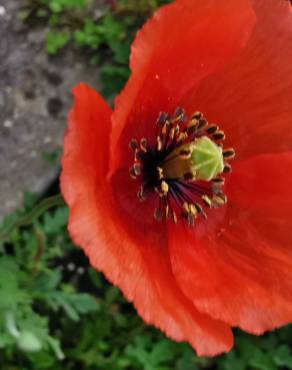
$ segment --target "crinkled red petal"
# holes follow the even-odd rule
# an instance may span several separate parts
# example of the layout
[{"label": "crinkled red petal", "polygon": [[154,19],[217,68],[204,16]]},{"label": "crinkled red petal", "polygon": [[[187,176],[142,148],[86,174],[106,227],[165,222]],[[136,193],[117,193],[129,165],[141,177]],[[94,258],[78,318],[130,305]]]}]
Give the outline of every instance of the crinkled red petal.
[{"label": "crinkled red petal", "polygon": [[103,272],[110,281],[120,287],[126,297],[133,302],[139,313],[146,322],[156,325],[170,337],[179,341],[188,341],[200,355],[213,355],[229,350],[232,345],[232,332],[227,325],[199,312],[179,288],[173,276],[168,255],[165,233],[158,232],[158,226],[147,225],[135,211],[135,206],[131,205],[133,186],[127,173],[118,172],[112,177],[112,182],[107,182],[106,177],[108,164],[109,138],[111,127],[111,111],[101,97],[86,85],[82,84],[74,89],[75,102],[69,118],[69,129],[65,138],[65,146],[62,167],[61,185],[63,195],[70,208],[69,231],[74,241],[84,249],[94,267]]},{"label": "crinkled red petal", "polygon": [[187,93],[180,103],[190,110],[194,109],[201,110],[209,120],[220,124],[226,134],[227,144],[235,147],[238,160],[257,154],[264,153],[280,152],[292,149],[292,132],[291,127],[292,105],[292,8],[289,1],[277,0],[254,0],[253,3],[257,19],[253,32],[246,46],[234,60],[222,70],[206,78],[199,87],[192,92]]},{"label": "crinkled red petal", "polygon": [[292,166],[292,152],[275,155],[261,155],[237,164],[227,186],[229,200],[224,217],[213,230],[200,234],[195,230],[190,230],[182,224],[176,228],[169,226],[169,247],[173,271],[181,288],[201,311],[252,333],[258,334],[290,322],[292,318],[292,230],[291,226],[292,212],[292,199],[291,195],[292,179],[290,175]]},{"label": "crinkled red petal", "polygon": [[125,88],[116,101],[113,119],[115,129],[113,130],[111,140],[111,172],[130,162],[131,156],[125,149],[132,136],[139,138],[145,137],[150,141],[155,140],[154,133],[154,126],[158,115],[160,111],[172,112],[178,105],[185,93],[193,89],[206,77],[221,69],[245,46],[253,27],[255,18],[253,10],[249,0],[239,0],[235,1],[223,0],[178,0],[167,6],[161,8],[146,24],[138,34],[132,46],[131,65],[132,74]]}]

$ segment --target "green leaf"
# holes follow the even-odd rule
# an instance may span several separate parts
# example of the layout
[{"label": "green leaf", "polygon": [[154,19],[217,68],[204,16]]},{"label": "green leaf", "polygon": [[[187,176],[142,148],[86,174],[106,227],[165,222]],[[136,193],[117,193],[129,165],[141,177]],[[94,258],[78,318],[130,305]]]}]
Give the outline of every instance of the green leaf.
[{"label": "green leaf", "polygon": [[61,360],[62,360],[66,357],[65,356],[61,348],[59,340],[58,340],[54,338],[49,336],[47,339],[47,341],[49,345],[58,359]]},{"label": "green leaf", "polygon": [[52,54],[51,55],[55,54],[61,49],[68,43],[70,39],[70,35],[66,32],[49,31],[46,36],[46,47],[48,54]]},{"label": "green leaf", "polygon": [[98,272],[94,269],[90,267],[89,269],[88,267],[88,274],[91,281],[94,285],[97,288],[101,289],[103,287],[103,283],[101,275],[102,274]]},{"label": "green leaf", "polygon": [[121,66],[107,65],[106,65],[101,68],[100,74],[101,72],[100,77],[104,87],[103,90],[103,94],[108,98],[112,96],[113,94],[122,89],[122,88],[126,82],[130,74],[128,67]]},{"label": "green leaf", "polygon": [[20,335],[20,336],[17,340],[17,344],[20,350],[27,352],[37,352],[41,350],[42,348],[42,344],[39,340],[34,334],[33,332],[27,331],[23,331]]},{"label": "green leaf", "polygon": [[38,275],[33,281],[32,284],[32,293],[37,295],[37,297],[40,296],[45,295],[48,293],[56,292],[55,291],[60,283],[62,278],[61,273],[58,269],[54,270],[44,271],[39,274]]},{"label": "green leaf", "polygon": [[0,256],[0,310],[5,310],[7,309],[12,310],[17,308],[19,304],[30,304],[31,298],[27,292],[21,288],[21,283],[24,278],[24,274],[20,270],[18,266],[12,257]]},{"label": "green leaf", "polygon": [[43,221],[43,229],[45,234],[47,235],[51,235],[55,234],[64,228],[65,228],[68,222],[69,211],[67,207],[65,205],[64,207],[60,207],[56,209],[56,211],[50,213],[46,213],[44,216]]},{"label": "green leaf", "polygon": [[71,304],[74,308],[79,314],[86,314],[91,313],[97,311],[99,307],[95,298],[85,293],[80,293],[76,294],[72,294],[68,297]]},{"label": "green leaf", "polygon": [[[188,347],[184,349],[181,356],[178,360],[176,365],[176,369],[179,370],[197,370],[199,369],[195,362],[196,358],[195,353]],[[204,368],[204,367],[205,366],[201,367]]]},{"label": "green leaf", "polygon": [[82,29],[75,32],[74,35],[74,39],[77,45],[83,47],[85,46],[90,48],[94,50],[98,49],[101,44],[103,40],[100,33],[100,29],[98,25],[97,25],[91,20],[87,19]]},{"label": "green leaf", "polygon": [[271,355],[271,354],[263,352],[259,349],[258,349],[254,352],[253,356],[250,361],[250,365],[252,365],[255,369],[260,370],[278,370],[276,364],[275,364]]},{"label": "green leaf", "polygon": [[280,366],[281,367],[285,367],[288,369],[292,369],[292,350],[286,345],[281,345],[281,346],[277,348],[273,357],[276,365]]},{"label": "green leaf", "polygon": [[162,370],[161,366],[165,365],[168,361],[171,362],[174,360],[173,346],[171,342],[166,340],[162,340],[154,346],[151,345],[151,341],[149,344],[149,337],[143,336],[138,336],[135,340],[135,345],[129,345],[126,350],[127,354],[133,357],[147,370]]}]

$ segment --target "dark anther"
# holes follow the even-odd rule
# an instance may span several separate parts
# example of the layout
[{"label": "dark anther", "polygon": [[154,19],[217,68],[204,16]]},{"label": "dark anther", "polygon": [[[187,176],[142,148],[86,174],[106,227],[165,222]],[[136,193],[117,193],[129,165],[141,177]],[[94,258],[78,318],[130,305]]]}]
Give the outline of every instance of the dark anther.
[{"label": "dark anther", "polygon": [[214,140],[223,140],[225,139],[225,135],[224,132],[219,130],[220,131],[216,131],[212,136]]},{"label": "dark anther", "polygon": [[226,159],[233,159],[235,157],[235,153],[234,149],[230,148],[231,149],[227,149],[223,151],[223,157]]},{"label": "dark anther", "polygon": [[143,152],[147,152],[147,140],[146,138],[142,138],[140,141],[140,147]]},{"label": "dark anther", "polygon": [[207,126],[206,132],[211,135],[215,133],[219,128],[217,125],[214,124],[210,125],[208,128]]},{"label": "dark anther", "polygon": [[181,150],[180,150],[179,154],[180,158],[185,159],[189,158],[191,155],[191,151],[187,149],[183,149]]},{"label": "dark anther", "polygon": [[225,181],[225,179],[220,177],[219,177],[212,179],[212,181],[214,184],[223,185]]},{"label": "dark anther", "polygon": [[199,130],[205,127],[207,124],[208,123],[207,120],[203,119],[199,119],[198,125],[197,129]]},{"label": "dark anther", "polygon": [[230,173],[232,169],[231,166],[231,164],[230,166],[227,162],[224,166],[223,173]]},{"label": "dark anther", "polygon": [[138,148],[138,144],[137,140],[133,139],[132,138],[129,144],[129,147],[134,151]]},{"label": "dark anther", "polygon": [[188,172],[184,174],[184,180],[189,181],[194,179],[194,174],[189,172]]},{"label": "dark anther", "polygon": [[192,119],[197,119],[198,120],[202,117],[202,113],[200,112],[195,112],[192,116],[191,120]]},{"label": "dark anther", "polygon": [[157,120],[157,124],[160,125],[165,123],[168,118],[168,114],[164,112],[160,112],[159,116]]}]

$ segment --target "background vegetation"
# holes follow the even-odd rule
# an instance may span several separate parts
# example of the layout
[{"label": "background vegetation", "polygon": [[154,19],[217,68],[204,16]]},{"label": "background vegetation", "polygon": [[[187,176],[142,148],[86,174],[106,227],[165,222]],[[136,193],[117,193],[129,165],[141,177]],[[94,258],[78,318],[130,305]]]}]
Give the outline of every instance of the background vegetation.
[{"label": "background vegetation", "polygon": [[[131,305],[125,302],[118,289],[107,283],[103,276],[92,269],[83,253],[71,243],[66,230],[68,211],[64,205],[59,205],[44,214],[29,226],[15,228],[5,242],[0,242],[0,370],[177,370],[217,369],[222,370],[279,370],[292,369],[292,336],[291,327],[287,327],[259,338],[236,332],[236,348],[229,354],[213,359],[198,358],[187,344],[178,344],[167,339],[158,331],[151,327],[147,327],[136,314]],[[51,55],[61,52],[64,48],[71,47],[84,54],[84,61],[98,66],[105,88],[105,96],[110,97],[119,91],[129,76],[128,61],[130,44],[138,27],[159,6],[170,1],[162,0],[131,0],[109,1],[102,11],[97,12],[92,1],[80,0],[25,0],[19,16],[32,27],[47,27],[46,52]],[[30,211],[38,199],[34,194],[26,194],[24,208],[7,217],[0,230],[5,231],[12,222]],[[53,155],[45,159],[54,162],[57,156]],[[54,186],[49,191],[55,193],[59,190]]]}]

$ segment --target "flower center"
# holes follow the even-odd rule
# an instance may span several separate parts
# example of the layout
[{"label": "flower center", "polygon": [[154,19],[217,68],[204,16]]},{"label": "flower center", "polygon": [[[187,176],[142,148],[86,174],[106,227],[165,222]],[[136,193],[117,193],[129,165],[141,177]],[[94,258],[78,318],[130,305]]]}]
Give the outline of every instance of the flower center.
[{"label": "flower center", "polygon": [[223,149],[223,143],[225,136],[216,124],[209,124],[200,112],[195,112],[189,120],[182,108],[177,108],[172,116],[164,112],[160,113],[156,123],[154,144],[150,144],[146,138],[142,138],[139,143],[136,139],[131,139],[130,146],[134,153],[134,163],[130,170],[130,177],[138,179],[141,183],[138,193],[138,200],[145,201],[149,192],[156,192],[158,200],[154,215],[155,220],[172,219],[176,224],[179,215],[188,222],[188,226],[193,226],[198,216],[207,217],[206,209],[219,207],[227,203],[227,198],[222,189],[224,184],[224,174],[231,171],[231,167],[227,162],[234,157],[235,153],[233,149]]}]

